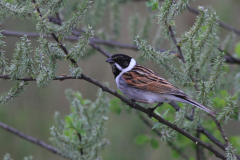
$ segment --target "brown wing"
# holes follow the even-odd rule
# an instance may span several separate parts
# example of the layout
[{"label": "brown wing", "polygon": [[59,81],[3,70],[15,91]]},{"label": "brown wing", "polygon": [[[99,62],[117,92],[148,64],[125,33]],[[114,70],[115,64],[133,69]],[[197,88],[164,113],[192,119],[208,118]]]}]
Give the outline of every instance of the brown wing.
[{"label": "brown wing", "polygon": [[140,65],[136,65],[132,70],[127,72],[124,75],[123,73],[123,77],[128,85],[138,89],[150,91],[158,93],[163,93],[180,95],[185,96],[185,94],[180,90],[169,82],[164,79],[158,75],[153,71],[145,67]]}]

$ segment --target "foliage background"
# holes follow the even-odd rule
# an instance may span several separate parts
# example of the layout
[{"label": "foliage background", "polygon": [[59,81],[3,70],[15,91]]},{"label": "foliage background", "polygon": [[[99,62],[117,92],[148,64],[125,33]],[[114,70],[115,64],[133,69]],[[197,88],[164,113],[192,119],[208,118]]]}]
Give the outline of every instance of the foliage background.
[{"label": "foliage background", "polygon": [[[47,142],[49,141],[50,133],[49,129],[53,124],[53,116],[55,111],[59,111],[63,115],[69,114],[69,105],[64,93],[65,89],[70,88],[76,91],[80,91],[84,97],[95,101],[98,88],[84,81],[74,80],[69,81],[54,81],[47,89],[41,89],[37,88],[35,82],[29,84],[26,91],[21,97],[17,97],[6,106],[0,106],[0,120],[5,123],[27,134]],[[107,124],[106,138],[110,140],[111,144],[101,153],[103,159],[125,160],[140,159],[148,159],[152,160],[159,159],[163,160],[171,159],[172,154],[169,148],[160,140],[160,149],[154,150],[148,145],[140,146],[134,144],[134,140],[137,135],[151,132],[151,130],[144,125],[135,114],[128,114],[125,110],[118,116],[110,111],[108,123]],[[20,159],[27,155],[33,155],[35,160],[42,159],[63,159],[43,149],[4,131],[0,129],[0,143],[5,145],[0,145],[0,157],[9,152],[14,159]],[[192,7],[197,8],[197,6],[212,6],[219,16],[220,20],[225,22],[238,29],[240,28],[240,20],[238,15],[240,14],[240,2],[237,0],[199,0],[191,3]],[[97,79],[101,82],[109,82],[109,86],[114,89],[117,89],[110,67],[105,61],[106,60],[98,51],[95,55],[90,57],[86,60],[80,60],[81,67],[86,75]],[[145,2],[133,2],[121,5],[121,24],[119,42],[133,43],[128,24],[130,15],[134,12],[139,12],[140,17],[143,21],[147,14],[152,11],[146,7]],[[29,20],[10,19],[1,25],[1,29],[30,32],[35,32],[35,24]],[[177,33],[182,33],[190,28],[195,19],[195,15],[189,12],[185,12],[176,17]],[[5,40],[7,47],[5,51],[6,58],[11,58],[14,52],[15,44],[20,38],[8,37]],[[234,133],[240,133],[239,122],[232,121],[226,126],[224,126],[226,133],[230,136]],[[60,67],[55,75],[68,74],[68,70],[69,62],[60,62]],[[155,64],[148,62],[144,62],[143,64],[154,70],[167,79],[168,76]],[[128,54],[135,58],[139,53],[127,50],[120,49],[118,50],[112,50],[110,54],[121,53]],[[7,91],[11,86],[11,82],[2,80],[0,84],[0,94]],[[149,42],[151,42],[157,30],[158,26],[154,22],[150,30]],[[110,18],[107,10],[101,25],[110,23]],[[229,32],[220,28],[219,35],[222,40]],[[33,45],[37,44],[36,39],[31,38]],[[163,43],[165,49],[169,44]],[[105,31],[110,30],[106,25]],[[210,159],[216,159],[214,156]],[[239,36],[236,40],[239,41]],[[189,153],[193,155],[196,153]]]}]

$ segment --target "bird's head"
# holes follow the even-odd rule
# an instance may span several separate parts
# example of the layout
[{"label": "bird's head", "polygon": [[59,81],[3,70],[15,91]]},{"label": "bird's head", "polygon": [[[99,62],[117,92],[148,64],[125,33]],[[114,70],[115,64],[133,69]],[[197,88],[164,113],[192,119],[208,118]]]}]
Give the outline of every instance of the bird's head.
[{"label": "bird's head", "polygon": [[121,72],[125,72],[130,70],[136,65],[136,61],[132,58],[126,55],[122,54],[114,54],[116,55],[112,55],[108,60],[107,58],[106,62],[110,63],[110,64],[112,68],[113,73],[115,76],[116,78]]}]

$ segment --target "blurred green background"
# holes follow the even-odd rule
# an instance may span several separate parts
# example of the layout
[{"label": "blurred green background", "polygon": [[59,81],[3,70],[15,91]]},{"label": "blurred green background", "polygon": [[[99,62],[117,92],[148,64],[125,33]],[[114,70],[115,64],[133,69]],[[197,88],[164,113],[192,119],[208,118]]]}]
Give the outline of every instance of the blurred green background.
[{"label": "blurred green background", "polygon": [[[63,81],[55,81],[46,89],[38,89],[35,82],[30,82],[25,93],[20,97],[16,98],[7,105],[0,106],[0,121],[5,123],[17,129],[26,134],[49,143],[50,132],[49,129],[53,124],[53,116],[55,111],[59,111],[62,116],[69,114],[69,105],[64,94],[65,89],[71,88],[82,93],[83,97],[93,100],[96,98],[97,87],[84,81],[78,80],[67,80]],[[167,160],[172,159],[171,151],[164,142],[160,141],[160,148],[156,150],[152,149],[149,145],[139,146],[134,144],[134,139],[137,135],[152,132],[137,116],[134,110],[131,115],[124,111],[119,116],[110,112],[107,126],[106,137],[111,142],[101,154],[103,159],[126,160],[141,159],[156,160],[154,159]],[[32,155],[35,160],[50,159],[64,159],[59,156],[51,153],[42,148],[24,140],[0,128],[0,159],[6,153],[10,153],[13,159],[21,159],[25,156]],[[197,8],[197,6],[212,6],[219,16],[220,20],[227,23],[235,28],[240,29],[240,0],[197,0],[191,3],[192,7]],[[110,67],[105,61],[106,59],[102,54],[97,52],[96,54],[85,60],[80,60],[79,65],[83,70],[83,73],[102,82],[109,82],[110,88],[117,89]],[[129,26],[128,24],[130,15],[135,11],[140,13],[140,17],[143,18],[151,11],[146,7],[145,2],[137,2],[121,5],[121,33],[119,41],[122,42],[132,44],[132,40],[129,34]],[[29,32],[36,32],[34,22],[29,20],[10,19],[1,24],[1,30],[11,30]],[[194,22],[196,15],[186,11],[177,18],[176,25],[178,26],[177,33],[182,33],[187,30]],[[5,54],[8,59],[11,59],[16,43],[21,38],[8,37],[4,39],[7,45]],[[61,62],[56,75],[69,74],[69,62]],[[12,84],[6,80],[0,80],[0,94],[9,90]],[[158,66],[144,61],[144,65],[154,70],[168,79],[164,72]],[[124,53],[136,58],[139,53],[122,49],[114,50],[110,54],[120,53]],[[151,28],[151,35],[148,42],[152,41],[158,27],[154,22]],[[228,135],[236,128],[234,123],[229,123],[225,128]],[[222,40],[229,32],[221,28],[219,32]],[[38,46],[36,39],[31,38],[33,46]],[[103,23],[108,22],[110,18],[106,15]],[[166,49],[169,44],[163,43],[165,47]],[[189,153],[190,156],[196,153]],[[211,159],[216,159],[213,155]]]}]

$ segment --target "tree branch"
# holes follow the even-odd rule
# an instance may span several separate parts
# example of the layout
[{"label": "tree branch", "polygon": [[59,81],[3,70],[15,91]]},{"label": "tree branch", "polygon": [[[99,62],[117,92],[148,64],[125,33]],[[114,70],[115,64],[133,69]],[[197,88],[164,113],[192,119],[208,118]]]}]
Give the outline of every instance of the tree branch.
[{"label": "tree branch", "polygon": [[[178,152],[179,155],[183,158],[187,160],[190,158],[186,155],[178,148],[171,142],[169,141],[167,141],[167,143],[171,148],[177,152]],[[139,115],[139,117],[146,125],[147,126],[151,129],[152,129],[153,125],[144,117],[145,116]],[[158,130],[154,129],[154,131],[161,139],[162,135]]]},{"label": "tree branch", "polygon": [[[168,27],[170,34],[171,38],[172,38],[174,43],[178,50],[178,51],[182,58],[181,58],[183,63],[187,63],[186,62],[182,54],[182,52],[180,46],[178,45],[174,35],[173,28],[172,30],[171,26]],[[215,116],[213,116],[211,115],[212,118],[217,126],[217,127],[221,134],[223,138],[226,143],[227,146],[229,146],[230,142],[229,144],[228,138],[227,138],[225,133],[219,122],[216,120]],[[192,80],[195,84],[194,86],[197,92],[198,90],[199,92],[199,88],[193,76],[191,75],[189,75]],[[193,109],[193,114],[194,112],[194,107]]]},{"label": "tree branch", "polygon": [[[171,37],[178,51],[180,56],[181,56],[181,59],[183,63],[187,63],[186,62],[182,53],[181,47],[178,45],[176,39],[174,35],[174,32],[171,26],[169,26],[168,29]],[[199,92],[199,88],[193,76],[191,75],[189,75],[191,79],[194,83],[194,86],[197,92],[198,90]]]},{"label": "tree branch", "polygon": [[[61,40],[60,42],[58,38],[55,34],[55,33],[52,32],[51,35],[57,43],[59,47],[63,50],[66,55],[68,55],[68,52],[66,48],[61,42]],[[36,2],[37,1],[33,0],[32,1],[36,6],[35,8],[39,14],[40,17],[42,17],[42,15],[39,8],[37,7],[36,3]],[[73,59],[71,59],[73,58],[69,59],[75,66],[76,67],[78,67],[77,62]]]},{"label": "tree branch", "polygon": [[[197,144],[196,145],[196,154],[197,160],[204,160],[205,159],[204,156],[203,148]],[[200,139],[200,132],[197,132],[197,136],[196,137]]]},{"label": "tree branch", "polygon": [[[218,22],[220,26],[229,31],[231,31],[239,35],[240,35],[240,30],[238,30],[227,24],[219,20],[216,21]],[[198,15],[199,13],[199,11],[198,10],[193,8],[188,5],[187,8],[187,10],[193,13]]]},{"label": "tree branch", "polygon": [[[217,20],[217,21],[221,27],[229,31],[232,31],[237,34],[240,35],[240,30],[238,30],[227,24],[226,23],[219,20]],[[197,9],[193,8],[188,5],[187,8],[188,12],[189,10],[190,12],[198,15],[199,13],[199,11]],[[146,1],[148,0],[133,0],[131,1],[136,2]],[[160,0],[158,1],[162,1],[164,0]]]},{"label": "tree branch", "polygon": [[[196,131],[199,132],[201,132],[203,134],[211,141],[220,148],[225,151],[226,145],[225,145],[222,143],[215,137],[202,126],[200,125],[198,125],[198,127]],[[174,102],[170,102],[169,104],[177,111],[180,111],[181,108]],[[185,116],[185,118],[191,121],[195,120],[191,117]],[[239,160],[240,160],[240,156],[236,155],[236,156],[238,159]]]},{"label": "tree branch", "polygon": [[182,53],[180,46],[178,45],[175,37],[174,34],[172,27],[173,26],[169,26],[168,29],[170,33],[170,35],[177,49],[180,56],[180,60],[181,59],[183,63],[187,63],[186,62]]},{"label": "tree branch", "polygon": [[[81,144],[82,138],[80,133],[77,133],[78,138]],[[80,148],[80,154],[83,155],[83,148]]]},{"label": "tree branch", "polygon": [[[133,51],[138,51],[138,47],[135,45],[133,45],[127,44],[112,40],[103,40],[96,38],[91,38],[89,44],[93,47],[99,51],[107,57],[111,56],[110,55],[109,53],[102,49],[97,45],[95,44],[101,44],[106,45],[112,47],[116,47],[124,49],[135,50]],[[42,36],[45,38],[53,38],[52,36],[46,35],[40,35],[39,33],[31,32],[22,32],[5,30],[0,33],[3,34],[7,36],[18,37],[22,37],[25,35],[26,35],[30,38],[36,38]],[[224,52],[228,55],[226,57],[225,55],[226,63],[235,64],[240,64],[240,59],[239,59],[232,57],[230,53],[227,53],[220,48],[219,49],[218,47],[219,51]],[[63,38],[70,41],[77,41],[79,40],[77,36],[76,38],[76,35],[79,35],[79,33],[75,32],[75,36],[74,36],[70,36]],[[157,51],[163,52],[167,51],[167,49],[156,48]],[[173,51],[170,51],[170,53],[174,54],[177,52]]]},{"label": "tree branch", "polygon": [[[35,144],[55,154],[59,155],[63,157],[59,151],[55,148],[53,146],[49,145],[42,141],[27,135],[9,126],[8,125],[1,122],[0,121],[0,126],[1,128],[6,130],[7,131],[20,137],[21,138],[33,143],[34,144]],[[66,158],[65,156],[64,158]]]},{"label": "tree branch", "polygon": [[197,131],[202,133],[203,134],[207,137],[208,137],[209,141],[210,140],[219,147],[223,150],[225,151],[225,147],[227,147],[217,139],[203,127],[200,125],[199,125],[197,129]]},{"label": "tree branch", "polygon": [[221,125],[218,121],[214,116],[211,116],[217,126],[217,127],[221,134],[225,142],[226,147],[228,147],[230,144],[229,139],[228,139],[224,130]]}]

